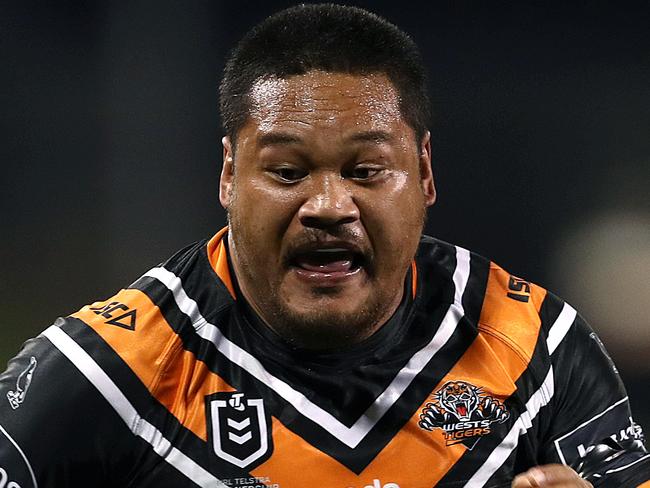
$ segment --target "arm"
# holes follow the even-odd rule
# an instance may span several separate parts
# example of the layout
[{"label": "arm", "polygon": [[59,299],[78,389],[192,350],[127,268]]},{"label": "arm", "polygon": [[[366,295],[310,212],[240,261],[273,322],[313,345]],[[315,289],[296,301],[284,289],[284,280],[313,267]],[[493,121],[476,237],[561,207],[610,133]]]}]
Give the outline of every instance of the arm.
[{"label": "arm", "polygon": [[[640,427],[633,422],[626,393],[617,371],[599,339],[582,318],[573,312],[575,317],[570,323],[570,327],[555,349],[550,350],[555,380],[555,396],[549,406],[552,412],[546,416],[545,437],[541,452],[540,464],[562,464],[572,468],[595,486],[635,487],[650,479],[650,456],[645,449]],[[542,466],[554,474],[569,470]],[[538,486],[557,486],[548,482]],[[565,312],[573,310],[566,305]]]},{"label": "arm", "polygon": [[128,474],[123,433],[125,426],[96,390],[46,336],[42,335],[26,342],[19,354],[9,362],[7,370],[0,375],[0,482],[6,477],[6,488],[101,486],[122,486],[115,476]]}]

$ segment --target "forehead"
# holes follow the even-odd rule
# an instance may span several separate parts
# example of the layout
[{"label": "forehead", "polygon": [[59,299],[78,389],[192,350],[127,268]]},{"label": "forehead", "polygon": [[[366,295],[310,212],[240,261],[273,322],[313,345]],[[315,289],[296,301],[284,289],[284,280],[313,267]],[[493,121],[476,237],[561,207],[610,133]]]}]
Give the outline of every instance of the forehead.
[{"label": "forehead", "polygon": [[305,74],[282,78],[276,77],[258,80],[253,86],[250,93],[250,118],[257,123],[257,129],[262,132],[271,131],[279,126],[293,126],[297,129],[313,126],[340,126],[347,124],[374,130],[388,130],[401,120],[399,97],[396,89],[387,77],[382,74],[355,75],[343,73],[332,73],[320,71],[311,71]]}]

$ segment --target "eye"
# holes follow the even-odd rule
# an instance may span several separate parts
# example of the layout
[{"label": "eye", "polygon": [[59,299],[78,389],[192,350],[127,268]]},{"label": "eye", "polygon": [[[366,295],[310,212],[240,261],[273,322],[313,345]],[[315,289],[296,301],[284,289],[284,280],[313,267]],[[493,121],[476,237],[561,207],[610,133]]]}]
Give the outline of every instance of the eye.
[{"label": "eye", "polygon": [[290,166],[282,166],[270,170],[271,174],[277,179],[283,182],[296,182],[301,180],[307,176],[308,172],[304,169]]},{"label": "eye", "polygon": [[383,168],[381,167],[370,165],[357,165],[349,171],[349,172],[346,176],[352,179],[362,181],[372,180],[374,178],[378,176],[383,172]]}]

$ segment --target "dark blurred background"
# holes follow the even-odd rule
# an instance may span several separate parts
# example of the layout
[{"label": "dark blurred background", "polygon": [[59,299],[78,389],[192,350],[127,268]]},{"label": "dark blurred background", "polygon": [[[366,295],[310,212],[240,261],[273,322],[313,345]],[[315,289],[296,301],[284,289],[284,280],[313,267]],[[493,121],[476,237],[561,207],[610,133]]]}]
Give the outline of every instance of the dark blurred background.
[{"label": "dark blurred background", "polygon": [[[429,233],[489,256],[505,268],[553,290],[578,308],[603,338],[626,381],[637,421],[650,430],[650,30],[649,3],[547,2],[491,2],[452,0],[423,3],[384,1],[349,2],[372,9],[402,27],[418,41],[429,67],[434,116],[432,125],[434,166],[440,196],[426,226]],[[67,314],[94,300],[107,297],[185,244],[212,234],[225,223],[217,197],[221,154],[217,88],[225,57],[243,32],[270,13],[295,2],[282,1],[90,2],[0,2],[0,255],[0,365],[15,354],[22,342],[48,326],[56,316]]]}]

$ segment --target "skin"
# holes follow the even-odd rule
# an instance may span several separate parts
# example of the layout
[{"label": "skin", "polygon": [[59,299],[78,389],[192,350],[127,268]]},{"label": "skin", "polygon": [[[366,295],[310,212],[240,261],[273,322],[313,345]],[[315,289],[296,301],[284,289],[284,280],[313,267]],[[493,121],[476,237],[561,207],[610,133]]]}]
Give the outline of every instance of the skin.
[{"label": "skin", "polygon": [[512,484],[512,488],[529,488],[533,487],[546,488],[569,488],[573,487],[590,488],[594,487],[591,483],[579,477],[574,470],[567,466],[559,464],[550,464],[547,465],[535,467],[515,477]]},{"label": "skin", "polygon": [[[402,299],[405,277],[420,239],[426,208],[435,202],[429,135],[416,142],[414,131],[401,117],[397,92],[390,81],[381,73],[363,76],[313,71],[306,74],[283,79],[274,78],[258,81],[251,91],[251,112],[247,122],[238,132],[236,148],[227,137],[223,139],[224,163],[220,186],[220,201],[228,212],[230,228],[229,240],[232,262],[242,293],[263,321],[282,338],[298,347],[317,349],[329,349],[356,343],[370,336],[390,318]],[[347,246],[361,252],[363,267],[349,276],[339,273],[302,273],[291,261],[297,249]]]},{"label": "skin", "polygon": [[[223,137],[224,162],[220,183],[220,202],[228,212],[230,257],[242,294],[264,323],[282,339],[297,347],[311,349],[334,349],[357,343],[371,336],[392,316],[402,299],[406,274],[417,248],[422,231],[426,208],[435,202],[429,133],[420,142],[400,114],[398,94],[390,81],[382,74],[358,75],[313,71],[286,79],[271,78],[258,81],[250,92],[251,110],[246,124],[238,131],[236,147],[228,137]],[[362,267],[349,271],[340,261],[318,272],[299,268],[299,250],[344,246],[362,252]],[[560,465],[539,466],[515,477],[512,487],[591,487],[568,467]]]}]

